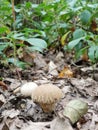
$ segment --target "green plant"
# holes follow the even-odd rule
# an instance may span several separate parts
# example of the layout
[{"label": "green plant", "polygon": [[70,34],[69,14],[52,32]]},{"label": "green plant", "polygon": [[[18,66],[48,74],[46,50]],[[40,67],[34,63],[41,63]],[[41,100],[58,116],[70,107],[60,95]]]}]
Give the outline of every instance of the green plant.
[{"label": "green plant", "polygon": [[[17,56],[17,50],[21,48],[27,48],[27,50],[32,51],[37,51],[35,50],[42,52],[47,46],[47,45],[51,47],[52,46],[56,47],[61,45],[68,50],[75,50],[75,57],[78,58],[86,52],[87,52],[90,59],[93,63],[97,62],[97,54],[98,36],[97,38],[98,30],[98,15],[97,17],[98,11],[98,5],[96,0],[88,1],[82,0],[59,0],[44,1],[43,3],[39,4],[33,4],[30,2],[24,2],[23,4],[13,5],[14,8],[10,8],[12,3],[8,2],[7,0],[5,1],[1,0],[1,2],[3,6],[0,6],[1,23],[0,26],[0,34],[1,38],[0,43],[0,54],[2,55],[2,59],[5,58],[10,58],[8,57],[7,57],[6,53],[4,53],[7,48],[12,48],[10,49],[14,50],[12,55],[9,57],[13,57],[18,60],[20,59]],[[11,11],[7,12],[8,8]],[[21,40],[22,42],[24,44],[21,44]],[[26,42],[30,44],[25,44]],[[15,14],[12,12],[14,12],[15,9]],[[14,16],[15,15],[15,20],[14,18],[13,20]],[[11,62],[14,60],[10,60]]]},{"label": "green plant", "polygon": [[[17,51],[21,48],[25,47],[25,50],[33,52],[31,51],[37,51],[42,52],[43,50],[43,49],[47,48],[47,43],[43,40],[39,38],[35,38],[31,37],[29,38],[25,37],[23,33],[13,32],[11,32],[11,33],[6,36],[7,37],[3,37],[0,39],[4,41],[0,42],[0,47],[1,45],[0,49],[0,53],[3,59],[4,58],[5,58],[7,62],[12,63],[16,66],[24,68],[26,64],[27,63],[23,63],[21,60],[20,62],[17,56],[18,53],[16,53],[20,51]],[[7,49],[10,49],[11,51],[11,48],[13,53],[11,55],[7,56],[6,53]],[[25,42],[29,43],[29,45],[26,45]]]},{"label": "green plant", "polygon": [[[1,1],[2,6],[0,6],[1,14],[1,18],[0,33],[1,36],[0,41],[0,54],[1,62],[5,64],[11,63],[15,65],[16,66],[23,68],[28,64],[19,60],[19,56],[18,58],[19,52],[21,49],[22,51],[20,52],[25,51],[20,48],[25,48],[26,51],[31,51],[29,52],[36,51],[42,52],[43,50],[43,49],[47,48],[47,43],[41,38],[45,36],[44,35],[43,31],[38,30],[34,28],[35,29],[26,28],[26,26],[22,25],[22,28],[17,21],[19,21],[19,18],[16,17],[20,15],[16,15],[15,17],[14,8],[14,1],[11,2],[13,3],[9,3],[7,0],[4,2],[5,1]],[[26,5],[26,12],[28,12],[28,10],[31,6],[30,7],[31,3],[27,2]],[[25,18],[26,17],[28,19],[26,14]],[[9,51],[9,54],[6,53]],[[8,10],[9,8],[9,12],[8,14]],[[28,22],[31,23],[31,21]],[[17,27],[18,25],[19,27],[19,28]],[[25,43],[27,42],[28,44]],[[11,7],[12,5],[12,9]],[[5,13],[5,17],[4,15]],[[10,16],[11,14],[11,18]]]},{"label": "green plant", "polygon": [[[92,64],[93,63],[97,63],[98,61],[98,26],[97,28],[98,24],[98,15],[97,17],[98,9],[98,4],[96,2],[82,1],[78,1],[76,0],[76,3],[74,3],[74,7],[73,10],[75,15],[74,16],[70,23],[74,25],[74,30],[72,31],[72,35],[70,39],[69,40],[68,45],[65,45],[65,49],[70,50],[76,50],[74,51],[75,53],[75,58],[78,58],[85,54],[86,51],[87,53],[87,54]],[[72,20],[74,20],[73,23],[72,22]]]}]

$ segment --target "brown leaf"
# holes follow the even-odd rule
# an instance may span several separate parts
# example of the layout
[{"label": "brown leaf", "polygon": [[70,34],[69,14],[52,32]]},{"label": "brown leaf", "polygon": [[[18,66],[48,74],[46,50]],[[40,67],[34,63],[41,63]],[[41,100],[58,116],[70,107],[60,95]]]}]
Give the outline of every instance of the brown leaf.
[{"label": "brown leaf", "polygon": [[0,85],[3,90],[8,90],[8,86],[2,81],[0,81]]},{"label": "brown leaf", "polygon": [[3,130],[9,130],[9,128],[7,124],[5,123],[2,129]]},{"label": "brown leaf", "polygon": [[58,78],[72,78],[73,77],[73,73],[70,69],[69,67],[65,66],[64,68],[59,74]]},{"label": "brown leaf", "polygon": [[86,50],[82,56],[82,60],[87,62],[89,60],[88,56],[87,52],[88,53]]},{"label": "brown leaf", "polygon": [[91,27],[91,29],[93,32],[96,31],[97,27],[97,24],[95,20],[92,20]]}]

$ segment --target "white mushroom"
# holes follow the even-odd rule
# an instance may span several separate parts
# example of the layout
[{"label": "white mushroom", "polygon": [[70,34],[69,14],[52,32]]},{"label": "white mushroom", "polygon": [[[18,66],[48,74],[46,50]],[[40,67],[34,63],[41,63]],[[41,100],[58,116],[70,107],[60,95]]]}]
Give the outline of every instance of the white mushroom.
[{"label": "white mushroom", "polygon": [[34,102],[38,103],[40,105],[44,112],[50,112],[54,110],[55,108],[55,104],[62,98],[63,94],[61,90],[61,89],[56,86],[52,84],[45,84],[41,85],[35,89],[31,96]]},{"label": "white mushroom", "polygon": [[38,86],[36,83],[32,82],[28,82],[26,83],[20,87],[15,90],[14,89],[14,94],[18,92],[20,92],[23,96],[27,97],[31,96],[33,92]]}]

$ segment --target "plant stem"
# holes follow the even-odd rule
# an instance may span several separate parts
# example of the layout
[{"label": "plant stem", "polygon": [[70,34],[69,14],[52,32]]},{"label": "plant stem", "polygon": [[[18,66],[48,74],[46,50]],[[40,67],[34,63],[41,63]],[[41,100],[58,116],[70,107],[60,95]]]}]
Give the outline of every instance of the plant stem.
[{"label": "plant stem", "polygon": [[14,0],[12,0],[12,8],[13,20],[13,24],[14,22],[13,26],[14,32],[15,30],[15,18],[17,17],[15,17],[14,4]]}]

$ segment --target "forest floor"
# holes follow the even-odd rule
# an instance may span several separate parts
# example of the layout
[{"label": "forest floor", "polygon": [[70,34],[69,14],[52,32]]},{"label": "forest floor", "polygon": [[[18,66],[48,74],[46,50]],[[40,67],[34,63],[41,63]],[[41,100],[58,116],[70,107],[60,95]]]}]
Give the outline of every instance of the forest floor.
[{"label": "forest floor", "polygon": [[[32,64],[32,67],[28,67],[27,69],[23,70],[19,68],[15,68],[11,64],[10,67],[6,67],[2,65],[0,65],[0,76],[4,80],[0,81],[0,130],[98,130],[98,80],[97,73],[98,71],[95,67],[95,76],[93,80],[92,76],[93,78],[93,69],[88,62],[85,62],[81,60],[73,62],[72,57],[70,54],[65,54],[60,51],[61,52],[56,52],[55,50],[51,50],[43,55],[37,52],[32,54],[34,56],[30,57],[26,57],[26,60]],[[13,91],[18,87],[27,82],[32,82],[30,81],[34,82],[39,85],[47,83],[51,83],[57,86],[63,91],[64,95],[63,99],[58,103],[55,111],[51,113],[44,113],[38,104],[36,104],[30,99],[32,98],[27,98],[23,97],[20,93],[14,94]],[[66,123],[67,118],[62,116],[64,116],[62,113],[67,103],[68,104],[71,100],[75,100],[73,99],[79,99],[87,103],[88,105],[88,110],[86,114],[78,120],[75,124],[71,125],[70,121]]]}]

